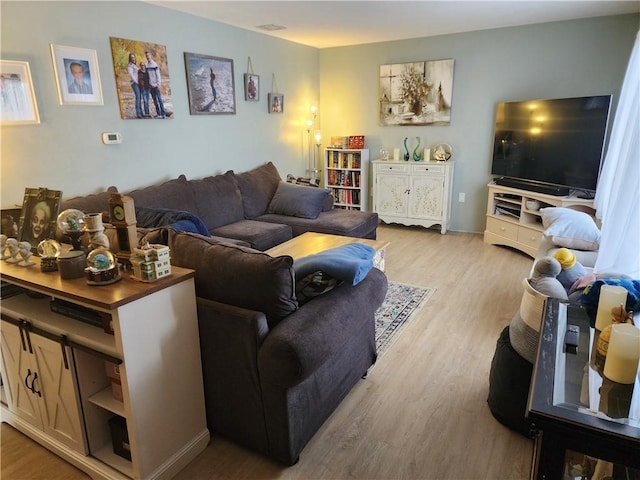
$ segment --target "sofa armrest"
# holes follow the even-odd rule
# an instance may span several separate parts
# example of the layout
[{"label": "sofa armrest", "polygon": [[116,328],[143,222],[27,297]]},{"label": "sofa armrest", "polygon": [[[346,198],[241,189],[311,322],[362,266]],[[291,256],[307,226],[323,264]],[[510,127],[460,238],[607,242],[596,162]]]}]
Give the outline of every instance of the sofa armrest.
[{"label": "sofa armrest", "polygon": [[298,384],[311,375],[327,360],[336,356],[337,352],[350,348],[351,342],[360,341],[363,336],[372,343],[375,351],[375,325],[374,314],[385,298],[387,287],[387,280],[385,274],[374,267],[362,282],[355,286],[344,284],[325,294],[315,298],[281,321],[266,338],[258,354],[259,371],[262,381],[285,388]]},{"label": "sofa armrest", "polygon": [[267,449],[267,438],[264,423],[260,382],[257,366],[258,349],[269,331],[266,318],[263,313],[221,303],[198,297],[197,303],[207,420],[207,424],[209,428],[229,437],[244,445],[263,451]]}]

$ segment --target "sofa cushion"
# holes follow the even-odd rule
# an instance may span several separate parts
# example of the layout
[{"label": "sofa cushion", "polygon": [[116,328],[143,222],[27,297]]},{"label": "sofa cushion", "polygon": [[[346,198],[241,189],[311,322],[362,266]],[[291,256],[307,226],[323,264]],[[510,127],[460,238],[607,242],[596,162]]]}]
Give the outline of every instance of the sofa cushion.
[{"label": "sofa cushion", "polygon": [[280,175],[272,162],[269,162],[246,172],[235,174],[242,197],[245,218],[252,219],[266,212],[270,202],[278,187],[281,181]]},{"label": "sofa cushion", "polygon": [[317,218],[325,205],[327,197],[331,198],[329,191],[315,187],[291,184],[286,182],[280,182],[275,193],[270,202],[267,211],[269,213],[279,214],[311,219]]},{"label": "sofa cushion", "polygon": [[162,208],[186,211],[199,215],[192,188],[184,175],[180,175],[178,178],[170,180],[161,184],[149,186],[144,188],[135,190],[128,193],[134,200],[135,206]]},{"label": "sofa cushion", "polygon": [[288,225],[271,223],[252,220],[242,220],[210,230],[211,234],[223,237],[237,239],[246,242],[253,248],[262,251],[269,249],[292,238],[292,230]]},{"label": "sofa cushion", "polygon": [[264,313],[272,327],[280,320],[296,310],[298,306],[295,294],[295,275],[292,267],[293,259],[289,256],[273,257],[253,249],[224,242],[219,242],[197,234],[176,232],[170,235],[171,263],[175,265],[195,269],[196,295],[200,297]]},{"label": "sofa cushion", "polygon": [[321,233],[348,236],[358,238],[362,238],[375,239],[377,227],[379,222],[377,213],[373,212],[365,212],[352,210],[336,209],[320,213],[316,219],[310,219],[274,214],[264,214],[256,219],[264,222],[279,223],[290,225],[294,237],[309,231]]},{"label": "sofa cushion", "polygon": [[199,216],[209,230],[244,219],[244,212],[242,200],[236,177],[232,171],[228,171],[220,175],[211,176],[189,182],[192,186]]},{"label": "sofa cushion", "polygon": [[67,209],[76,209],[86,213],[91,213],[108,212],[108,205],[109,199],[112,193],[117,193],[118,189],[114,186],[109,186],[106,191],[94,194],[83,196],[79,196],[63,200],[61,204],[60,211],[63,211]]},{"label": "sofa cushion", "polygon": [[600,241],[601,233],[592,217],[586,213],[568,208],[558,207],[541,208],[540,210],[545,236],[549,237],[556,246],[573,249],[593,251],[598,250]]}]

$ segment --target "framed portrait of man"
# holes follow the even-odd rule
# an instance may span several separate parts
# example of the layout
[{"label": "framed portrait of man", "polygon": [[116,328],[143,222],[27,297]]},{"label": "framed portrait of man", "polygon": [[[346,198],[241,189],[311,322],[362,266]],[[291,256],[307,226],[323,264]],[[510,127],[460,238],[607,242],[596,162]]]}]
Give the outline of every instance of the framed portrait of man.
[{"label": "framed portrait of man", "polygon": [[62,105],[103,105],[102,91],[96,50],[58,45],[50,44],[59,102]]},{"label": "framed portrait of man", "polygon": [[59,213],[62,192],[58,190],[51,190],[44,188],[25,188],[25,194],[20,216],[18,239],[20,241],[25,241],[30,243],[33,251],[35,252],[40,241],[50,238],[55,238],[57,217]]}]

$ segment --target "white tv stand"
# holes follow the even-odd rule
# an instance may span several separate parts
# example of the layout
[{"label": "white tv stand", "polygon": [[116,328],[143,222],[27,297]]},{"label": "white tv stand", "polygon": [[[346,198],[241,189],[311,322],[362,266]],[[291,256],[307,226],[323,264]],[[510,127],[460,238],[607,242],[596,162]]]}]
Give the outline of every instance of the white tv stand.
[{"label": "white tv stand", "polygon": [[506,186],[497,185],[492,181],[488,186],[488,201],[486,217],[486,228],[484,232],[484,243],[509,246],[535,257],[544,230],[539,209],[547,207],[567,207],[583,211],[593,216],[593,200],[579,198],[574,195],[562,196],[557,196],[533,192]]}]

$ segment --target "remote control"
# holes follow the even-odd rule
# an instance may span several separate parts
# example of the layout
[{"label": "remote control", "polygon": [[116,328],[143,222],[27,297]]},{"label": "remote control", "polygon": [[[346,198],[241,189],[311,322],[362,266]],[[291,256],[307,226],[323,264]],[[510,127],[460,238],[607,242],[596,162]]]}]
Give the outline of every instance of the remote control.
[{"label": "remote control", "polygon": [[569,353],[576,354],[578,349],[579,341],[579,336],[580,330],[577,325],[568,325],[564,340],[564,352]]}]

